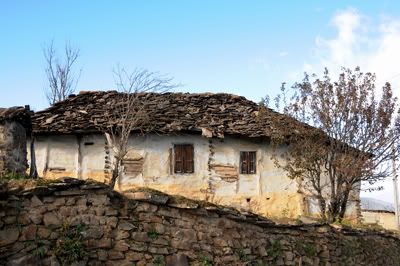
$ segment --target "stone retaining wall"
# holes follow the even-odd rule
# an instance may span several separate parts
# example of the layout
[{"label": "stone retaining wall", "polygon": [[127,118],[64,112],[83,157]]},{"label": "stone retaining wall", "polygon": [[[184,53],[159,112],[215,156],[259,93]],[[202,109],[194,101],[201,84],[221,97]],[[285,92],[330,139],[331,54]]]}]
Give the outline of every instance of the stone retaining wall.
[{"label": "stone retaining wall", "polygon": [[347,230],[326,225],[277,225],[261,217],[248,213],[241,213],[232,209],[165,195],[152,191],[136,191],[127,193],[123,196],[108,189],[105,185],[72,179],[65,180],[49,184],[29,183],[19,187],[18,184],[6,183],[0,186],[0,265],[197,265],[391,265],[400,265],[400,239],[392,234],[381,232]]}]

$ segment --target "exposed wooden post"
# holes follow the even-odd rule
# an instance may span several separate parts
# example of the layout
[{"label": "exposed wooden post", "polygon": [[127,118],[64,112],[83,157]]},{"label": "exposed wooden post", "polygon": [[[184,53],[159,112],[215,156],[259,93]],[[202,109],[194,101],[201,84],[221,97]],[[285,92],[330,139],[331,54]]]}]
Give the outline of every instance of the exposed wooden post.
[{"label": "exposed wooden post", "polygon": [[397,180],[398,180],[396,168],[395,148],[394,144],[393,146],[392,166],[393,168],[393,177],[394,195],[394,201],[395,213],[396,225],[396,229],[398,230],[400,229],[399,220],[399,211],[398,192],[398,184]]},{"label": "exposed wooden post", "polygon": [[31,135],[30,150],[30,171],[29,175],[30,177],[35,179],[38,178],[37,168],[36,163],[35,144],[35,138],[32,133]]},{"label": "exposed wooden post", "polygon": [[83,138],[81,134],[77,135],[78,154],[77,159],[77,177],[78,179],[82,179],[82,140]]}]

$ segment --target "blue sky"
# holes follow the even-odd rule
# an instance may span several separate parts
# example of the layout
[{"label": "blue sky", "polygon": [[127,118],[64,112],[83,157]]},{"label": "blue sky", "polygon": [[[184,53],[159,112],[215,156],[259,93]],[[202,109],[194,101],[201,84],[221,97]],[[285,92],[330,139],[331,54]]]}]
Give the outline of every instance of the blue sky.
[{"label": "blue sky", "polygon": [[30,104],[36,111],[45,108],[47,104],[43,89],[46,85],[44,71],[43,47],[52,40],[60,51],[67,40],[82,51],[77,66],[83,70],[76,90],[102,90],[115,88],[112,73],[113,67],[118,63],[128,69],[139,67],[168,74],[184,85],[178,90],[192,92],[227,92],[242,95],[256,101],[267,94],[273,94],[279,89],[281,82],[291,83],[301,79],[304,71],[319,72],[327,65],[335,74],[341,66],[353,67],[359,64],[363,70],[377,72],[379,85],[387,80],[393,83],[395,92],[399,95],[400,77],[400,1],[225,1],[221,0],[185,1],[22,1],[2,0],[0,4],[0,107]]},{"label": "blue sky", "polygon": [[0,106],[22,105],[29,104],[37,110],[48,106],[42,90],[45,86],[44,65],[42,48],[53,39],[60,51],[67,40],[82,51],[77,66],[83,70],[77,90],[101,90],[115,88],[111,70],[118,63],[128,69],[140,67],[169,74],[184,85],[179,90],[192,92],[219,91],[235,93],[257,101],[266,94],[275,92],[282,82],[292,82],[300,78],[304,70],[317,72],[324,67],[317,45],[318,38],[330,40],[338,37],[338,29],[332,23],[333,18],[342,12],[354,11],[376,25],[385,16],[400,19],[400,9],[397,1],[323,1],[295,1],[289,2],[263,1],[151,1],[1,1],[0,6],[0,87],[2,94]]}]

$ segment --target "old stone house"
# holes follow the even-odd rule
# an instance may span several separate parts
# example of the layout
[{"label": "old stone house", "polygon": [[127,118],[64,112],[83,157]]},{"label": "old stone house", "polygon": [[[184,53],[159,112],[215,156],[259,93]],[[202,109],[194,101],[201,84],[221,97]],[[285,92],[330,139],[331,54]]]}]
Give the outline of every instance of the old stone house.
[{"label": "old stone house", "polygon": [[11,173],[21,174],[25,174],[27,166],[27,153],[26,144],[27,134],[29,135],[31,130],[30,115],[29,107],[22,107],[0,108],[0,175],[3,175]]},{"label": "old stone house", "polygon": [[[149,103],[146,107],[150,111],[154,125],[152,132],[145,134],[133,132],[129,141],[130,150],[124,163],[123,174],[117,184],[117,189],[122,190],[143,186],[174,194],[231,206],[269,216],[284,216],[295,217],[317,213],[315,207],[296,181],[289,179],[283,171],[275,166],[271,157],[273,150],[268,140],[275,129],[270,121],[280,120],[283,127],[278,130],[287,131],[286,125],[294,120],[266,108],[262,116],[257,104],[242,97],[223,93],[215,94],[208,93],[200,94],[176,93],[155,94],[150,93],[143,95]],[[33,115],[32,120],[35,145],[34,151],[36,159],[35,163],[39,176],[50,178],[69,176],[106,182],[110,180],[112,151],[108,146],[104,134],[98,131],[99,125],[106,122],[104,113],[117,104],[117,91],[97,92],[82,92]],[[357,196],[349,209],[349,215],[357,216]]]}]

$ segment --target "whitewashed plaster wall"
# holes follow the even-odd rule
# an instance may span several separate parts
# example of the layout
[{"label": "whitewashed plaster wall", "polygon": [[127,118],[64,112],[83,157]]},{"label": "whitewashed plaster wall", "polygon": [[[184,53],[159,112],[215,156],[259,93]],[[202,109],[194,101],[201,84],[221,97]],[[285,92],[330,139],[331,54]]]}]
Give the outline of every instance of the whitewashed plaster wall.
[{"label": "whitewashed plaster wall", "polygon": [[[295,180],[290,180],[283,171],[275,166],[271,158],[272,149],[266,141],[253,141],[243,138],[235,138],[227,136],[223,139],[208,138],[197,135],[163,135],[150,134],[143,136],[131,136],[129,143],[130,149],[127,158],[138,162],[140,171],[134,174],[124,175],[118,181],[116,189],[123,190],[144,186],[162,191],[171,194],[176,194],[199,200],[205,200],[242,209],[269,216],[292,217],[307,214],[308,210],[307,203],[302,193],[298,193],[298,185]],[[111,157],[103,135],[89,135],[71,136],[36,136],[35,148],[36,162],[39,175],[48,178],[55,178],[63,176],[70,176],[85,179],[89,178],[104,182],[109,181]],[[173,168],[174,144],[192,144],[194,148],[194,174],[175,174]],[[240,151],[256,151],[257,163],[256,174],[243,175],[239,173]]]},{"label": "whitewashed plaster wall", "polygon": [[364,210],[361,212],[363,221],[366,224],[376,224],[381,226],[386,229],[391,230],[397,230],[395,214],[393,212],[377,211],[372,211]]},{"label": "whitewashed plaster wall", "polygon": [[[35,150],[36,164],[38,175],[47,178],[55,178],[67,176],[86,179],[90,178],[100,181],[104,181],[105,173],[104,174],[105,164],[105,148],[104,138],[100,135],[87,135],[78,137],[74,135],[55,135],[51,136],[35,136]],[[27,144],[28,150],[29,165],[31,165],[30,158],[30,139]]]}]

